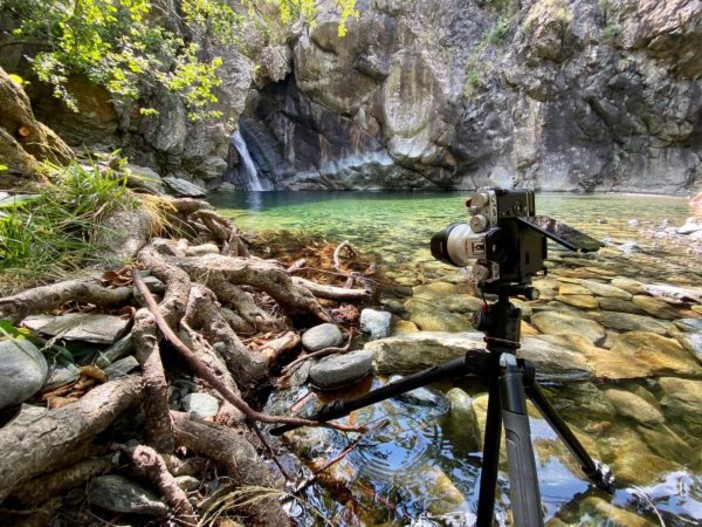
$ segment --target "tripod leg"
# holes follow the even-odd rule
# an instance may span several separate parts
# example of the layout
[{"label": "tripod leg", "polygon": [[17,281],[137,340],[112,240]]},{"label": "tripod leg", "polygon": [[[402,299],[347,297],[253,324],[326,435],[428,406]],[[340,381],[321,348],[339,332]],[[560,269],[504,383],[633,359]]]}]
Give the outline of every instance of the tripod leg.
[{"label": "tripod leg", "polygon": [[484,441],[477,518],[477,527],[491,527],[493,519],[498,468],[501,433],[501,409],[499,381],[494,376],[490,384],[486,425]]},{"label": "tripod leg", "polygon": [[526,406],[526,400],[521,373],[515,355],[504,353],[500,358],[500,364],[504,369],[500,379],[502,415],[505,432],[509,474],[511,488],[510,496],[516,526],[543,526],[543,516],[539,486]]},{"label": "tripod leg", "polygon": [[570,451],[578,460],[584,473],[601,488],[613,495],[615,488],[615,478],[608,466],[595,460],[590,456],[577,438],[545,397],[537,382],[534,380],[526,386],[526,393],[550,425],[564,442]]}]

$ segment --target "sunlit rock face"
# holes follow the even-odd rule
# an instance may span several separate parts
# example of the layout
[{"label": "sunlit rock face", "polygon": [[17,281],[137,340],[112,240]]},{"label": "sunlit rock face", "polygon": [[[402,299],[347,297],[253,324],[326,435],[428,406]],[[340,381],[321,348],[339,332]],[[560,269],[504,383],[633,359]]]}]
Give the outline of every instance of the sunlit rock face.
[{"label": "sunlit rock face", "polygon": [[[159,113],[144,117],[131,105],[109,107],[108,97],[87,86],[77,94],[89,109],[77,116],[53,110],[52,99],[39,93],[32,97],[40,118],[74,143],[119,148],[134,163],[211,188],[224,181],[223,171],[237,161],[228,144],[238,124],[267,189],[471,189],[482,185],[521,186],[543,190],[613,190],[687,194],[702,189],[702,52],[702,4],[697,0],[358,0],[359,19],[349,19],[347,35],[339,38],[336,2],[323,0],[313,27],[298,23],[286,29],[265,27],[263,22],[252,20],[240,30],[240,47],[203,42],[210,55],[223,57],[217,106],[222,118],[204,123],[189,123],[183,101],[166,93],[149,93],[142,102]],[[26,48],[0,58],[0,64],[18,65]]]},{"label": "sunlit rock face", "polygon": [[699,184],[702,119],[702,55],[695,52],[702,41],[702,9],[694,2],[543,0],[513,2],[416,0],[409,2],[358,2],[361,18],[350,22],[347,37],[337,37],[337,16],[324,5],[316,26],[303,34],[293,43],[290,73],[283,81],[268,84],[250,96],[245,116],[250,137],[275,152],[260,155],[275,160],[256,159],[273,170],[267,175],[278,188],[311,189],[473,188],[478,185],[524,186],[544,190],[602,190],[682,193]]}]

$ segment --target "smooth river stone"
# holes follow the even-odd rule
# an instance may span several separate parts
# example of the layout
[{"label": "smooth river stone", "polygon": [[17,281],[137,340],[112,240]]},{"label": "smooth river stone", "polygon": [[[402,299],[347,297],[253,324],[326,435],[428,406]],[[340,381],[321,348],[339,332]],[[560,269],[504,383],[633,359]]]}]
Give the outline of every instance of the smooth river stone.
[{"label": "smooth river stone", "polygon": [[676,378],[672,377],[659,378],[659,384],[662,389],[664,394],[660,402],[666,416],[672,420],[680,420],[689,424],[695,425],[698,429],[702,428],[702,381]]},{"label": "smooth river stone", "polygon": [[601,325],[592,320],[576,316],[563,313],[549,312],[540,312],[532,315],[530,322],[543,333],[550,335],[579,335],[587,338],[590,342],[595,343],[599,341],[605,337],[605,330]]},{"label": "smooth river stone", "polygon": [[556,296],[556,300],[575,307],[583,309],[594,309],[599,308],[599,303],[597,299],[590,294],[569,294],[567,295],[562,295]]},{"label": "smooth river stone", "polygon": [[639,307],[635,305],[632,301],[613,297],[599,297],[599,308],[606,311],[612,311],[635,314],[644,314],[644,311]]},{"label": "smooth river stone", "polygon": [[633,304],[639,307],[648,314],[661,319],[672,320],[679,317],[677,310],[672,307],[666,302],[660,299],[645,295],[635,295],[632,299]]},{"label": "smooth river stone", "polygon": [[617,411],[618,414],[634,420],[639,423],[646,425],[655,425],[663,423],[665,419],[661,411],[653,405],[637,395],[628,391],[619,389],[608,389],[603,392]]},{"label": "smooth river stone", "polygon": [[594,294],[599,296],[620,298],[628,300],[632,298],[632,294],[624,290],[614,286],[590,280],[583,280],[580,284],[590,290]]},{"label": "smooth river stone", "polygon": [[610,284],[613,286],[626,291],[633,294],[640,294],[646,291],[642,282],[630,278],[620,277],[616,277],[611,280]]},{"label": "smooth river stone", "polygon": [[624,331],[645,331],[662,335],[668,334],[669,324],[663,323],[653,318],[646,316],[627,313],[610,312],[606,312],[592,316],[603,325],[609,328]]},{"label": "smooth river stone", "polygon": [[631,331],[617,336],[613,345],[609,352],[609,357],[607,361],[595,363],[595,376],[612,379],[641,378],[673,374],[689,376],[702,375],[702,367],[688,351],[683,348],[677,340],[661,336],[653,333],[640,331]]},{"label": "smooth river stone", "polygon": [[592,292],[588,289],[578,284],[568,283],[563,283],[558,290],[560,295],[592,295]]}]

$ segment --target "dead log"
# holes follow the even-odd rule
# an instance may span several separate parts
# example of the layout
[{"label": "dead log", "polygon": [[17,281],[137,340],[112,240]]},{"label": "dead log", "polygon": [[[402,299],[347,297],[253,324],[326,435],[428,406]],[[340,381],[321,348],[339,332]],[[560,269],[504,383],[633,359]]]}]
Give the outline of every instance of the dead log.
[{"label": "dead log", "polygon": [[[184,413],[172,412],[176,443],[200,455],[206,456],[225,469],[227,473],[238,486],[251,486],[267,488],[275,488],[274,479],[268,468],[242,433],[216,424],[190,418]],[[289,525],[290,521],[277,500],[269,497],[263,497],[247,505],[246,512],[260,524],[275,527]]]},{"label": "dead log", "polygon": [[332,286],[318,283],[299,277],[292,277],[293,283],[299,287],[304,288],[308,290],[317,297],[342,302],[352,302],[361,303],[369,301],[371,297],[371,292],[365,289],[352,289]]},{"label": "dead log", "polygon": [[240,285],[249,285],[267,293],[272,297],[285,309],[294,313],[305,312],[314,314],[323,321],[331,323],[331,318],[320,305],[308,289],[294,284],[283,268],[276,263],[268,261],[249,258],[228,257],[220,255],[211,254],[198,257],[182,258],[178,263],[188,274],[192,279],[206,285],[212,289],[217,289],[217,282],[228,282]]},{"label": "dead log", "polygon": [[82,448],[91,443],[97,434],[108,427],[114,419],[141,397],[142,381],[141,377],[132,376],[108,382],[93,389],[75,403],[49,411],[42,417],[29,424],[9,424],[0,430],[0,504],[18,484],[33,476],[53,470],[62,465],[71,451]]},{"label": "dead log", "polygon": [[124,304],[132,298],[132,287],[105,288],[95,280],[69,280],[35,288],[10,296],[0,299],[0,319],[8,319],[14,323],[18,323],[29,315],[46,312],[59,307],[69,301],[89,303],[99,306],[107,307]]},{"label": "dead log", "polygon": [[[159,344],[156,332],[156,325],[153,317],[147,309],[142,309],[137,312],[132,333],[137,351],[136,357],[141,367],[144,385],[144,392],[145,434],[147,443],[161,452],[168,453],[173,452],[174,446],[169,411],[168,386],[160,356]],[[134,276],[139,276],[137,271]]]}]

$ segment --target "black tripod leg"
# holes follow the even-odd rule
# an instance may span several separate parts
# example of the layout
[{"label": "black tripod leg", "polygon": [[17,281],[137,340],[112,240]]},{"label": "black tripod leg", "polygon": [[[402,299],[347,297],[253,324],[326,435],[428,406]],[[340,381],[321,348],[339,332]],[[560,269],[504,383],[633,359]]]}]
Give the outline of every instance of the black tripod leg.
[{"label": "black tripod leg", "polygon": [[543,514],[534,454],[530,434],[529,420],[526,407],[526,399],[520,370],[515,356],[510,354],[503,354],[500,358],[500,364],[504,369],[500,379],[503,424],[505,429],[505,434],[510,484],[510,494],[515,526],[543,526]]},{"label": "black tripod leg", "polygon": [[477,527],[491,527],[493,519],[498,468],[501,433],[501,409],[499,381],[495,375],[490,382],[486,427],[484,441],[477,518]]},{"label": "black tripod leg", "polygon": [[526,393],[550,425],[556,432],[579,462],[584,473],[603,490],[613,494],[615,489],[615,478],[608,466],[595,460],[590,456],[577,438],[545,397],[536,380],[526,386]]}]

